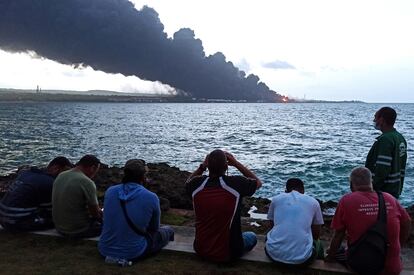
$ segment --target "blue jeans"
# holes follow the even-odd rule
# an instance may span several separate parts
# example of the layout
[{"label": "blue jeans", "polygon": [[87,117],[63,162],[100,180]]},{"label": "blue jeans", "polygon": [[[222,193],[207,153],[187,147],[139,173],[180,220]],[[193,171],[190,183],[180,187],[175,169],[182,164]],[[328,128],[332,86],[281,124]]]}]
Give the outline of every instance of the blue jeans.
[{"label": "blue jeans", "polygon": [[255,233],[250,231],[246,231],[248,232],[243,232],[242,234],[244,245],[244,249],[243,254],[248,252],[252,250],[254,248],[257,243],[257,238]]},{"label": "blue jeans", "polygon": [[165,246],[167,245],[169,241],[174,241],[174,233],[173,229],[169,226],[162,226],[156,232],[148,233],[148,237],[146,237],[147,241],[147,247],[143,254],[136,258],[130,260],[134,262],[135,262],[139,260],[144,259],[157,253]]}]

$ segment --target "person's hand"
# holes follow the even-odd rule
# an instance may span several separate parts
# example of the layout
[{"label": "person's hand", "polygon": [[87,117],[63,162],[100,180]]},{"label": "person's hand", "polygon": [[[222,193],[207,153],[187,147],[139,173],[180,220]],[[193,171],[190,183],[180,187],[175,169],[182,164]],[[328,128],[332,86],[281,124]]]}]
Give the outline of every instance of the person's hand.
[{"label": "person's hand", "polygon": [[207,154],[202,164],[202,165],[205,170],[208,166],[208,160],[209,154]]},{"label": "person's hand", "polygon": [[238,161],[236,159],[232,154],[228,152],[224,152],[226,156],[228,165],[230,166],[234,166],[236,165]]},{"label": "person's hand", "polygon": [[335,261],[335,256],[330,254],[329,255],[329,251],[328,254],[325,256],[324,261],[327,262],[335,262],[336,260]]}]

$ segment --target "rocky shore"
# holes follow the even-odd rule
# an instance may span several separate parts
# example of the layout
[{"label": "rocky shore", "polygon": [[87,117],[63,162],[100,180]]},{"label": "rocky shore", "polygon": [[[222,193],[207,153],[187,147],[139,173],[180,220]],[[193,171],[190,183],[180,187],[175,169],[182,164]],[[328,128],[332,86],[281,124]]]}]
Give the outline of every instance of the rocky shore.
[{"label": "rocky shore", "polygon": [[[159,196],[162,211],[170,215],[182,217],[182,221],[180,225],[194,225],[194,215],[192,209],[192,204],[191,197],[186,194],[185,189],[185,182],[191,172],[186,171],[181,171],[179,168],[173,167],[165,163],[148,163],[149,170],[147,188]],[[244,229],[252,230],[258,233],[265,234],[269,229],[269,225],[262,214],[266,214],[270,203],[270,199],[253,197],[251,198],[245,198],[243,202],[242,215],[242,221]],[[99,202],[103,204],[104,194],[107,188],[120,182],[123,176],[123,172],[122,167],[109,167],[106,165],[102,165],[100,170],[94,180],[96,184]],[[324,214],[325,224],[322,231],[322,239],[329,240],[332,234],[329,225],[337,203],[333,201],[324,202],[319,201]],[[19,168],[17,172],[4,176],[0,176],[0,197],[2,197],[17,176],[18,171],[29,168],[24,166]],[[408,245],[414,248],[414,225],[413,227]],[[414,218],[414,205],[407,209],[411,217]],[[253,212],[256,214],[249,215]],[[252,207],[256,210],[252,211]]]}]

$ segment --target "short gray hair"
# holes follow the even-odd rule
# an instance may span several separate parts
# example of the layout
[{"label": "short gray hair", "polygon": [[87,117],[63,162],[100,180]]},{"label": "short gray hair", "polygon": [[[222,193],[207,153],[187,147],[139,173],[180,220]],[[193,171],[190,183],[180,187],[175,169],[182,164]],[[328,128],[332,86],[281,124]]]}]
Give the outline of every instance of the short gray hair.
[{"label": "short gray hair", "polygon": [[357,167],[352,170],[350,176],[350,180],[353,185],[357,187],[362,186],[372,186],[372,175],[369,169],[365,167],[361,166],[362,167]]}]

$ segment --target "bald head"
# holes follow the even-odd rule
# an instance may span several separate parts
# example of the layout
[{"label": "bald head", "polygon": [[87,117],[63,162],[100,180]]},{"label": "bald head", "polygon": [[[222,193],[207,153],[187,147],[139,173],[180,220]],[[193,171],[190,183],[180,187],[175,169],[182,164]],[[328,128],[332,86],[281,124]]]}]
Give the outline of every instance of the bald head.
[{"label": "bald head", "polygon": [[365,167],[357,167],[352,170],[350,175],[350,179],[351,187],[352,191],[372,191],[373,187],[372,186],[372,175],[370,171],[370,170]]}]

